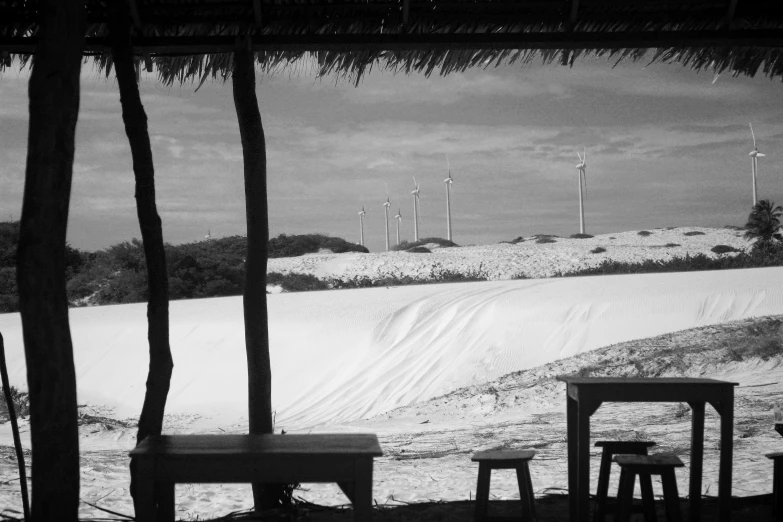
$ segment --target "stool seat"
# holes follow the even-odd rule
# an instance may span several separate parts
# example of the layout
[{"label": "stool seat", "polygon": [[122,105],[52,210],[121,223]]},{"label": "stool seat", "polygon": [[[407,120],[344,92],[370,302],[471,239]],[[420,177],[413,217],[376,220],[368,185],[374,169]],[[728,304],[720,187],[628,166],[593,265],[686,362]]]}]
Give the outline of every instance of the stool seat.
[{"label": "stool seat", "polygon": [[651,475],[660,475],[663,489],[667,519],[671,522],[682,522],[675,473],[675,468],[685,466],[678,457],[670,455],[617,455],[614,460],[621,468],[620,484],[618,491],[618,506],[616,522],[628,522],[630,518],[636,474],[639,476],[642,495],[642,503],[645,521],[656,521]]},{"label": "stool seat", "polygon": [[596,447],[601,447],[611,451],[614,453],[630,453],[635,454],[640,453],[640,450],[647,449],[656,445],[656,443],[652,441],[609,441],[606,440],[602,441],[598,441],[593,445]]},{"label": "stool seat", "polygon": [[683,463],[678,457],[671,455],[618,455],[613,459],[617,464],[634,472],[635,473],[644,472],[652,474],[659,474],[660,470],[671,468],[684,467]]},{"label": "stool seat", "polygon": [[503,469],[498,466],[507,466],[506,469],[513,468],[521,461],[527,461],[533,459],[535,452],[534,450],[488,450],[477,452],[471,457],[471,461],[476,462],[488,462],[496,469]]},{"label": "stool seat", "polygon": [[[523,520],[532,522],[536,520],[534,496],[528,463],[536,455],[534,450],[488,450],[475,453],[470,459],[474,462],[479,462],[479,467],[475,513],[474,518],[475,522],[483,522],[488,520],[487,511],[488,513],[489,491],[491,473],[492,469],[515,469],[516,471],[522,509]],[[492,520],[502,519],[511,517],[492,517]]]},{"label": "stool seat", "polygon": [[597,504],[594,518],[594,522],[602,522],[606,519],[608,495],[610,473],[613,456],[619,454],[626,454],[647,455],[648,449],[656,444],[654,441],[625,441],[604,440],[595,442],[595,446],[603,448],[599,473],[596,496]]}]

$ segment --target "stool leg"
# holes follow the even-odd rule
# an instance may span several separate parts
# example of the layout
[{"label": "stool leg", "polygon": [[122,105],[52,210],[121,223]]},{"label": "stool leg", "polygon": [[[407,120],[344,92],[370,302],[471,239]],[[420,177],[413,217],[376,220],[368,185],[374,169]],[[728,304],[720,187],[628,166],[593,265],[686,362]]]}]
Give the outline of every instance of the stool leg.
[{"label": "stool leg", "polygon": [[774,462],[773,475],[773,520],[776,522],[783,522],[783,459],[777,457]]},{"label": "stool leg", "polygon": [[476,505],[474,518],[475,522],[484,522],[487,516],[491,468],[483,462],[479,464],[478,479],[476,497]]},{"label": "stool leg", "polygon": [[676,481],[674,469],[665,469],[661,474],[667,520],[669,522],[681,522],[682,518],[681,515],[678,491]]},{"label": "stool leg", "polygon": [[608,494],[610,473],[612,461],[612,453],[605,448],[602,454],[597,487],[597,506],[594,517],[594,522],[602,522],[605,520],[606,510],[606,505]]},{"label": "stool leg", "polygon": [[536,520],[534,497],[531,478],[529,473],[528,462],[524,461],[516,470],[519,490],[522,507],[522,520],[532,522]]},{"label": "stool leg", "polygon": [[620,482],[617,497],[617,511],[616,522],[629,522],[630,520],[635,480],[635,474],[625,469],[622,469],[620,477]]},{"label": "stool leg", "polygon": [[526,463],[525,468],[526,479],[528,488],[528,492],[530,500],[530,509],[532,516],[532,520],[535,521],[537,520],[537,515],[535,505],[535,497],[533,488],[532,484],[532,480],[529,469],[528,463]]},{"label": "stool leg", "polygon": [[657,517],[655,507],[651,476],[647,473],[640,473],[639,476],[642,496],[643,510],[645,522],[657,522]]}]

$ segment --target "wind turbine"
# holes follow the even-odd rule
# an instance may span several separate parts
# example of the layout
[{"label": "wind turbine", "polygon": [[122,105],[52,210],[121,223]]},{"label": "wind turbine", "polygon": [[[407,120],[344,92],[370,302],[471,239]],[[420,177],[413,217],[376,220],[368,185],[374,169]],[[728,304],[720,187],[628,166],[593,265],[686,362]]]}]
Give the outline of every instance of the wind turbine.
[{"label": "wind turbine", "polygon": [[447,160],[448,176],[444,181],[446,185],[447,201],[447,238],[450,242],[452,239],[451,215],[450,206],[450,188],[453,183],[453,180],[450,171],[450,166],[448,158],[448,154],[446,157]]},{"label": "wind turbine", "polygon": [[387,194],[387,200],[383,203],[385,215],[385,223],[386,237],[385,235],[386,243],[386,251],[389,252],[389,222],[388,220],[389,216],[389,212],[390,202]]},{"label": "wind turbine", "polygon": [[749,123],[753,139],[754,150],[749,153],[749,156],[751,156],[752,162],[752,181],[753,203],[754,207],[757,202],[757,182],[756,180],[758,168],[758,157],[765,157],[765,154],[760,153],[757,148],[756,143],[755,135],[752,128],[752,124]]},{"label": "wind turbine", "polygon": [[358,214],[360,219],[360,245],[364,246],[364,236],[363,232],[364,228],[364,217],[366,213],[366,212],[363,206],[362,209]]},{"label": "wind turbine", "polygon": [[578,154],[577,152],[580,162],[576,167],[579,173],[579,201],[580,223],[580,233],[585,235],[584,217],[583,198],[582,185],[584,182],[584,190],[586,195],[586,147],[584,150],[584,157]]},{"label": "wind turbine", "polygon": [[396,243],[399,247],[400,243],[400,226],[402,218],[400,209],[398,204],[398,211],[396,215],[394,217],[397,221],[397,226],[396,230],[397,234],[397,243]]},{"label": "wind turbine", "polygon": [[414,241],[419,241],[418,219],[419,199],[420,190],[419,189],[419,185],[416,181],[415,177],[413,177],[414,185],[414,189],[411,193],[414,199]]}]

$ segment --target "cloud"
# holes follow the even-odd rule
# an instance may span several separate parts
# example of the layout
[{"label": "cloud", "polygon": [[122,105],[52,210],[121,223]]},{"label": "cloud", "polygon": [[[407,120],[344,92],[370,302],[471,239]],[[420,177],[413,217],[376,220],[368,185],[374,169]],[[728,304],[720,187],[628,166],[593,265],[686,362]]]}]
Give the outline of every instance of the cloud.
[{"label": "cloud", "polygon": [[556,96],[566,95],[566,89],[560,84],[553,82],[541,82],[516,79],[483,72],[472,73],[456,73],[445,77],[433,77],[393,75],[378,75],[366,80],[356,88],[343,89],[342,96],[351,102],[361,104],[425,104],[450,105],[469,98],[488,97],[529,97],[546,94]]}]

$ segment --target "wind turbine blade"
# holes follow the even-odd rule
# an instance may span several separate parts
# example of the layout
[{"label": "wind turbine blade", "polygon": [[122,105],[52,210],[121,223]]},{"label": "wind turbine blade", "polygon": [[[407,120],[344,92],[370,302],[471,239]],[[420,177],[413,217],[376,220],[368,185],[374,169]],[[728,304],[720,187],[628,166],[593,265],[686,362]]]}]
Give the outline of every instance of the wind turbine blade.
[{"label": "wind turbine blade", "polygon": [[583,151],[583,162],[587,163],[586,162],[586,146]]},{"label": "wind turbine blade", "polygon": [[750,128],[752,135],[754,148],[756,148],[756,141],[754,132],[752,127],[752,123],[749,123]]},{"label": "wind turbine blade", "polygon": [[576,152],[580,162],[581,164],[583,161],[581,155],[577,152],[579,151]]}]

